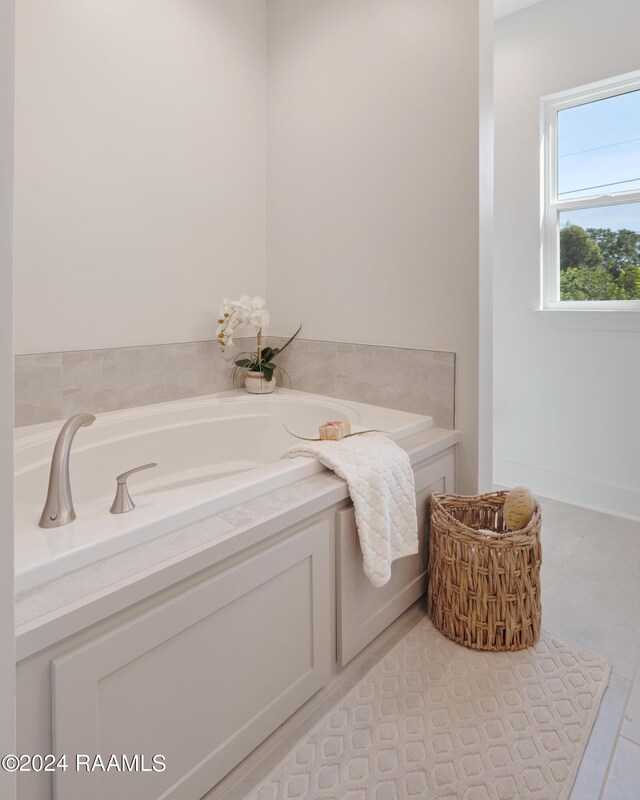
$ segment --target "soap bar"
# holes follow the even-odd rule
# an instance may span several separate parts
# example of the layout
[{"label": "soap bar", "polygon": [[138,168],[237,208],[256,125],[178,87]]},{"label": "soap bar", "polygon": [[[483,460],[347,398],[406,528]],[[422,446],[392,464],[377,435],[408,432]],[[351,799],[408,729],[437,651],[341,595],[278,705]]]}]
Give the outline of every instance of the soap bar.
[{"label": "soap bar", "polygon": [[339,420],[341,421],[330,421],[326,422],[320,426],[319,430],[320,440],[339,440],[351,433],[351,422]]}]

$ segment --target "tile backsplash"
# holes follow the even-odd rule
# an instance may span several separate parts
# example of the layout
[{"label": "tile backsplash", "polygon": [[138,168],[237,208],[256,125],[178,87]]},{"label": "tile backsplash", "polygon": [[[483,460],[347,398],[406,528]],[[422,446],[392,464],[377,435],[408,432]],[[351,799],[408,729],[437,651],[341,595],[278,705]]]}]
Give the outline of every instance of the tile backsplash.
[{"label": "tile backsplash", "polygon": [[[236,346],[223,355],[214,341],[15,356],[15,425],[21,426],[62,419],[80,411],[97,413],[224,391],[232,388],[230,359],[240,350],[253,348],[253,338],[236,340]],[[295,389],[431,415],[438,426],[448,428],[454,427],[455,353],[298,339],[283,354],[279,362]],[[280,346],[287,340],[270,336],[269,344]]]},{"label": "tile backsplash", "polygon": [[[455,372],[455,353],[415,349],[307,340],[294,340],[278,361],[291,378],[292,388],[433,416],[436,425],[445,428],[454,428]],[[271,341],[279,346],[287,340],[274,337]]]}]

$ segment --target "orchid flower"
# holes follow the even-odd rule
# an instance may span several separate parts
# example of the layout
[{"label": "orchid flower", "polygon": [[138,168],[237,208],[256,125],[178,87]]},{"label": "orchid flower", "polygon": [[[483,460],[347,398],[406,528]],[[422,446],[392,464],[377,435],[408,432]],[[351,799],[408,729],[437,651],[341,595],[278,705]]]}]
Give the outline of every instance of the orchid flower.
[{"label": "orchid flower", "polygon": [[259,333],[270,323],[270,315],[266,308],[264,298],[258,296],[252,297],[244,295],[238,300],[232,300],[225,298],[220,309],[220,316],[218,320],[217,340],[223,352],[226,345],[231,345],[233,341],[232,337],[235,329],[241,325],[250,325]]}]

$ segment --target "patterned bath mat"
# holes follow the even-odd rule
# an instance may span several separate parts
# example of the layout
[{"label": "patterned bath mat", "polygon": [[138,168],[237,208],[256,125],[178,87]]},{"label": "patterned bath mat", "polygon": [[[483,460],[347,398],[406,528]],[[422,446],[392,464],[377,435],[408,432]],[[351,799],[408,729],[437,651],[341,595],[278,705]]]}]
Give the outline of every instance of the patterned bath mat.
[{"label": "patterned bath mat", "polygon": [[487,653],[466,649],[443,637],[425,617],[301,740],[248,796],[247,800],[512,800],[567,800],[611,673],[607,660],[544,633],[535,647],[512,653]]}]

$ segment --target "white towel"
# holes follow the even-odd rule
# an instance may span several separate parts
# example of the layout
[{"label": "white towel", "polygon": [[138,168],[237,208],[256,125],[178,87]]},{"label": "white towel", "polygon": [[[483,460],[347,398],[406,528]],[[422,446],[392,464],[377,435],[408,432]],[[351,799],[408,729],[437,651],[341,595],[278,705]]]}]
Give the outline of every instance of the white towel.
[{"label": "white towel", "polygon": [[338,441],[299,442],[287,451],[287,457],[307,456],[314,457],[346,481],[354,505],[356,521],[363,558],[364,572],[374,586],[379,587],[387,583],[391,576],[391,564],[394,560],[418,552],[418,533],[414,478],[408,454],[384,434],[375,432],[344,438]]}]

